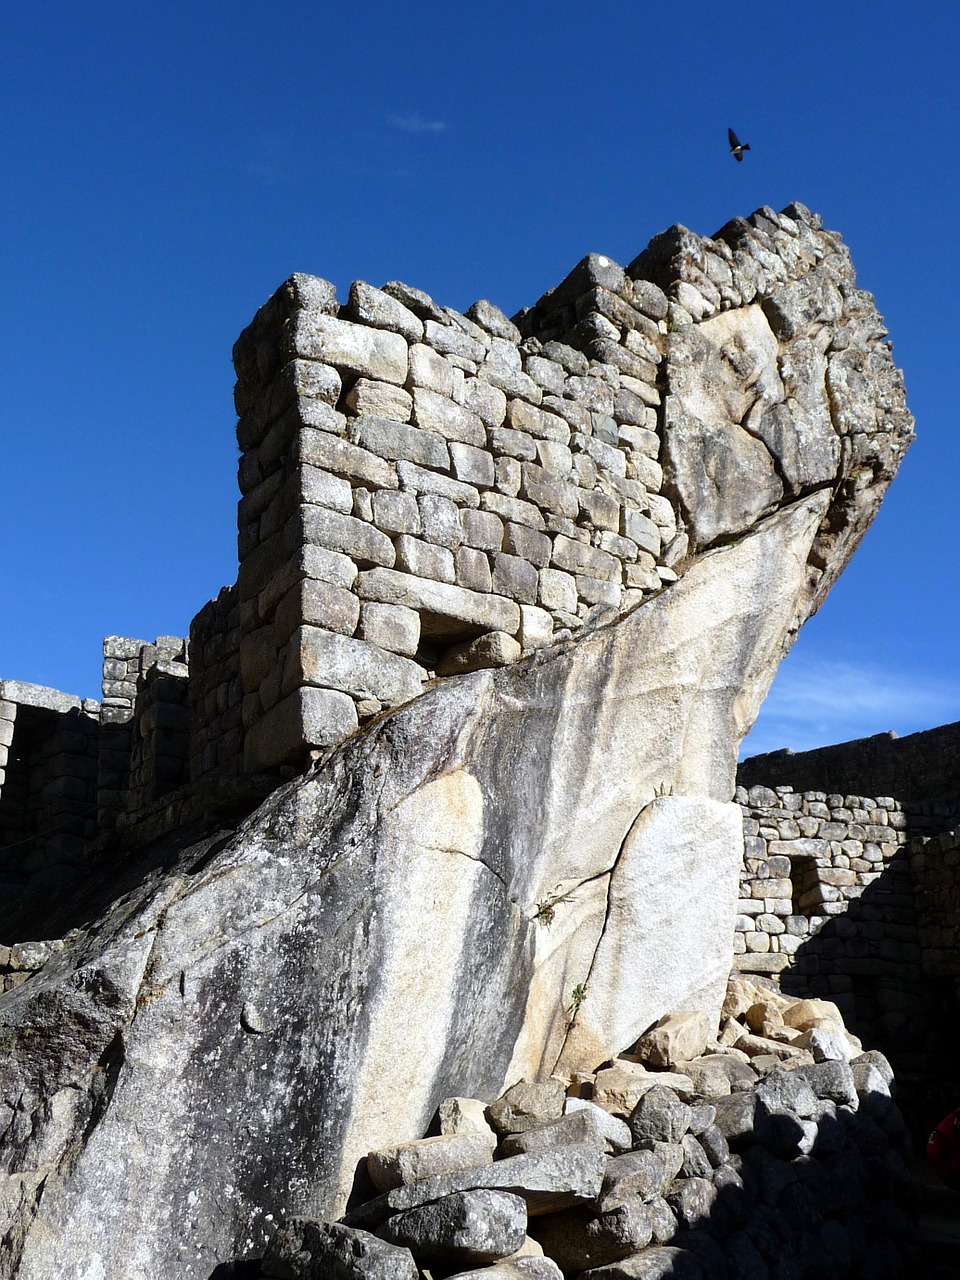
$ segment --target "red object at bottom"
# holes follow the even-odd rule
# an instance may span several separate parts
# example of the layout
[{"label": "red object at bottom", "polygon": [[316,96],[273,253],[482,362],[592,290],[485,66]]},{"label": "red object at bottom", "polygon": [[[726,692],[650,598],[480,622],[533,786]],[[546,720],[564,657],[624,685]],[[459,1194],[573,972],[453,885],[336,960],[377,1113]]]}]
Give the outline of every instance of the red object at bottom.
[{"label": "red object at bottom", "polygon": [[944,1183],[953,1188],[960,1189],[960,1108],[944,1118],[931,1133],[927,1143],[927,1159],[932,1168]]}]

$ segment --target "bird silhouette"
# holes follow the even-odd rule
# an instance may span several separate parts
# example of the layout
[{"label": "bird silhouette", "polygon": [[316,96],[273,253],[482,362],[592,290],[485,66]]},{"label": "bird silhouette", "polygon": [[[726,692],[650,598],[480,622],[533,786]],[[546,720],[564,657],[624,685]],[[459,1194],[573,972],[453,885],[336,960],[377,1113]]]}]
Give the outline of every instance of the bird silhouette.
[{"label": "bird silhouette", "polygon": [[751,149],[749,143],[741,143],[732,128],[728,128],[728,137],[730,145],[730,152],[736,161],[741,162],[743,158],[743,152]]}]

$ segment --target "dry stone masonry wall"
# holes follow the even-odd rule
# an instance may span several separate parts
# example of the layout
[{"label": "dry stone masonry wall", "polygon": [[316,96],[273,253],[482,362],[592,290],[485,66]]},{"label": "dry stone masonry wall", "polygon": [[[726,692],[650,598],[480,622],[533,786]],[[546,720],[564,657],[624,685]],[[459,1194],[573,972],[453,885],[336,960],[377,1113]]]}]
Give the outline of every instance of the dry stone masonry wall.
[{"label": "dry stone masonry wall", "polygon": [[688,555],[742,534],[782,504],[824,487],[833,495],[809,571],[817,577],[830,559],[832,576],[856,544],[862,508],[874,506],[912,433],[899,380],[871,296],[857,289],[847,249],[801,205],[733,221],[710,241],[677,226],[659,237],[625,270],[604,256],[589,255],[559,286],[511,321],[485,300],[461,314],[396,281],[379,290],[357,281],[342,305],[330,283],[294,275],[262,309],[235,346],[240,448],[240,644],[246,769],[269,767],[342,739],[365,717],[415,696],[430,677],[510,662],[575,630],[600,609],[614,617],[677,578]]}]

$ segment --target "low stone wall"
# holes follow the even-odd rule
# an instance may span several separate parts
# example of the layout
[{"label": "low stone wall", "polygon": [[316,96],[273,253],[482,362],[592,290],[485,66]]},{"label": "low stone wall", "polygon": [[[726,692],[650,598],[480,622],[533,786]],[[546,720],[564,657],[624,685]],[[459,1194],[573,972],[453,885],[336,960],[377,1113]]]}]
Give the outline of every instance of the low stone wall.
[{"label": "low stone wall", "polygon": [[953,814],[960,803],[960,722],[956,722],[901,737],[891,732],[803,752],[783,750],[752,757],[739,764],[738,782],[743,786],[788,784],[800,791],[816,789],[850,792],[895,794],[902,803],[930,807],[927,816],[935,819],[937,808]]},{"label": "low stone wall", "polygon": [[[958,1079],[960,1000],[960,835],[941,831],[949,815],[929,811],[947,806],[903,805],[890,796],[870,797],[757,786],[736,791],[744,813],[745,851],[734,943],[736,970],[772,979],[784,992],[829,998],[841,1008],[850,1026],[868,1045],[883,1049],[914,1094],[921,1086],[931,1097],[910,1100],[921,1119],[934,1120],[937,1106],[946,1107]],[[931,823],[942,834],[924,835]]]}]

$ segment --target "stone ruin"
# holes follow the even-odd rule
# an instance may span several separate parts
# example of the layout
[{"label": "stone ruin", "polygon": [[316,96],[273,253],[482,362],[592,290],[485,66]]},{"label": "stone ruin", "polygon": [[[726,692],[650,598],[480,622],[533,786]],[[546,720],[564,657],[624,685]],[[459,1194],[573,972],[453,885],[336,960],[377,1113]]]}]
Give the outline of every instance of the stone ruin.
[{"label": "stone ruin", "polygon": [[[880,1179],[895,1223],[912,1211],[887,1063],[847,1038],[839,1058],[784,1013],[805,993],[829,998],[834,1030],[866,1007],[855,986],[857,963],[887,964],[889,943],[906,946],[920,987],[927,955],[947,963],[955,873],[949,824],[920,834],[896,795],[794,792],[785,777],[736,782],[736,756],[783,655],[858,545],[913,435],[900,377],[871,297],[858,288],[845,245],[802,205],[733,220],[711,239],[671,227],[625,269],[595,254],[512,321],[487,301],[457,313],[405,284],[353,285],[344,303],[322,279],[295,274],[260,310],[236,344],[240,500],[237,579],[199,612],[187,637],[107,638],[100,704],[7,680],[0,687],[0,872],[12,890],[1,950],[5,1190],[0,1193],[0,1273],[23,1280],[50,1276],[201,1278],[264,1275],[416,1275],[412,1257],[395,1272],[365,1231],[397,1216],[369,1209],[368,1153],[418,1144],[449,1098],[489,1101],[544,1087],[582,1129],[609,1115],[620,1144],[584,1157],[606,1187],[607,1159],[632,1161],[671,1134],[640,1133],[639,1096],[603,1107],[609,1072],[646,1077],[649,1030],[683,1010],[705,1029],[686,1078],[645,1083],[682,1120],[654,1191],[690,1238],[671,1246],[667,1218],[641,1242],[651,1197],[624,1212],[630,1251],[597,1276],[724,1275],[732,1237],[760,1215],[780,1241],[740,1249],[759,1276],[773,1275],[796,1228],[807,1274],[861,1274],[850,1246],[873,1210],[854,1195],[840,1214],[821,1201],[836,1181]],[[605,1233],[603,1191],[589,1185],[553,1251],[566,1275],[595,1265],[568,1242]],[[526,1159],[533,1184],[509,1182],[508,1218],[528,1192],[571,1194],[503,1124],[497,1165]],[[909,853],[922,920],[892,919],[881,900],[913,834],[927,841]],[[828,1167],[783,1207],[771,1191],[823,1156]],[[521,1257],[482,1274],[556,1276],[556,1262]],[[894,1035],[903,992],[889,988],[869,1033]],[[423,1170],[383,1193],[411,1212],[422,1206]],[[716,1075],[747,1058],[751,1075],[731,1095]],[[530,1130],[564,1120],[554,1099]],[[321,1256],[310,1242],[331,1237],[347,1251]]]}]

